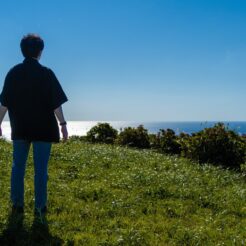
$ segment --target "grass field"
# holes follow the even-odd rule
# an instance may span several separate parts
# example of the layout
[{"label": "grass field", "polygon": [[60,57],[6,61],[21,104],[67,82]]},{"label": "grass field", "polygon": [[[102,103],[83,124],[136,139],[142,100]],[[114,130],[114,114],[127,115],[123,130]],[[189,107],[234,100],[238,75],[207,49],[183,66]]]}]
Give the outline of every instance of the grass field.
[{"label": "grass field", "polygon": [[148,150],[138,150],[112,146],[91,144],[75,141],[53,145],[49,168],[49,189],[47,221],[42,223],[35,220],[33,214],[33,165],[31,152],[28,160],[25,187],[25,211],[24,218],[19,219],[11,217],[9,199],[12,146],[8,143],[0,141],[0,245],[152,245],[246,245],[246,180],[242,173],[238,173],[208,165],[200,165],[181,158],[167,156]]}]

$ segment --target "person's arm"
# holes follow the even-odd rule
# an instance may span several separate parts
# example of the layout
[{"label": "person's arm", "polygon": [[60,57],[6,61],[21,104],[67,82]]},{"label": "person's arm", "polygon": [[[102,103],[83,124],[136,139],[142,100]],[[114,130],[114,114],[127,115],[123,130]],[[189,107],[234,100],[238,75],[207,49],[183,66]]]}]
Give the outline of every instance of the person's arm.
[{"label": "person's arm", "polygon": [[0,138],[2,135],[1,125],[4,117],[7,111],[7,107],[6,107],[2,105],[0,105]]},{"label": "person's arm", "polygon": [[63,113],[62,106],[60,106],[54,110],[54,112],[58,120],[60,125],[61,125],[61,130],[63,137],[64,140],[66,141],[68,138],[68,133],[66,125],[66,123]]}]

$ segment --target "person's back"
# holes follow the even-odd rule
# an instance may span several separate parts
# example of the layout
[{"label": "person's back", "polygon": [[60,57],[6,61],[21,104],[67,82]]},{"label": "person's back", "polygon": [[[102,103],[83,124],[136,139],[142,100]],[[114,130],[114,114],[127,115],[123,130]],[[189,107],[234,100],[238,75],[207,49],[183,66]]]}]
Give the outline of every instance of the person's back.
[{"label": "person's back", "polygon": [[48,164],[52,142],[59,142],[60,138],[58,124],[56,116],[60,123],[63,139],[66,140],[68,136],[66,125],[62,110],[62,104],[68,100],[61,86],[54,73],[49,69],[38,63],[41,56],[44,45],[43,41],[39,36],[30,34],[24,37],[21,42],[21,50],[25,59],[22,63],[15,66],[8,73],[5,80],[3,89],[0,95],[0,137],[2,134],[1,125],[4,115],[8,110],[11,127],[11,138],[13,141],[13,161],[11,179],[11,201],[13,205],[13,211],[23,212],[24,206],[24,180],[26,163],[31,143],[33,146],[33,151],[35,178],[35,213],[45,213],[46,210],[47,196]]},{"label": "person's back", "polygon": [[53,72],[49,69],[39,64],[37,60],[33,58],[25,58],[24,62],[17,65],[11,69],[6,77],[5,84],[6,82],[6,91],[11,91],[11,95],[3,95],[6,99],[6,103],[8,106],[9,115],[12,129],[12,139],[19,139],[34,140],[58,142],[59,140],[59,131],[55,117],[54,110],[61,104],[66,101],[66,97],[60,85]]}]

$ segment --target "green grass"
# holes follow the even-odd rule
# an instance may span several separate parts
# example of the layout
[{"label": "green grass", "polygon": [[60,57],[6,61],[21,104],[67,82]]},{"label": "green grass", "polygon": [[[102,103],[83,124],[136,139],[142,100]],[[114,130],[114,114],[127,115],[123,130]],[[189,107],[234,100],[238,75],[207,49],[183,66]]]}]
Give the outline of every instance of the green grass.
[{"label": "green grass", "polygon": [[43,225],[34,221],[33,210],[33,165],[31,152],[28,160],[25,184],[25,213],[23,223],[18,224],[16,218],[9,217],[10,205],[9,201],[12,146],[5,142],[0,142],[0,245],[36,245],[158,245],[246,245],[246,182],[243,174],[208,165],[199,165],[185,159],[163,155],[149,150],[138,150],[112,146],[91,144],[74,141],[63,144],[53,145],[52,153],[49,166],[48,205],[47,223]]}]

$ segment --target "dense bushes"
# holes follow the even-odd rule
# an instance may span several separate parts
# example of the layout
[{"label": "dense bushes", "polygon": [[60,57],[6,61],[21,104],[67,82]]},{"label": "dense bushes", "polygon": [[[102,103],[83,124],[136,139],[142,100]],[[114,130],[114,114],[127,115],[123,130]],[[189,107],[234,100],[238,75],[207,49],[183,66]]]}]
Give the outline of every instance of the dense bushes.
[{"label": "dense bushes", "polygon": [[158,134],[158,136],[160,143],[160,148],[162,152],[169,154],[180,154],[181,150],[181,146],[178,140],[178,138],[175,134],[175,133],[172,129],[162,130],[162,128]]},{"label": "dense bushes", "polygon": [[97,125],[93,127],[88,131],[86,136],[87,140],[93,143],[107,143],[111,144],[114,143],[118,133],[110,124],[106,123],[98,123]]},{"label": "dense bushes", "polygon": [[93,127],[87,134],[86,139],[91,142],[114,143],[125,146],[141,148],[151,148],[167,154],[178,154],[182,156],[199,162],[200,163],[212,163],[218,165],[222,165],[226,167],[239,168],[241,163],[245,163],[246,149],[246,138],[240,136],[233,131],[228,129],[223,123],[217,123],[214,127],[206,128],[200,132],[194,133],[191,135],[183,133],[176,135],[174,131],[170,129],[165,130],[161,129],[157,134],[148,134],[148,131],[141,125],[136,128],[130,127],[125,128],[119,133],[107,123],[99,123],[98,125]]},{"label": "dense bushes", "polygon": [[140,125],[136,128],[129,127],[125,128],[118,134],[117,130],[112,127],[107,123],[100,123],[90,129],[91,130],[87,132],[86,139],[90,142],[94,143],[98,142],[103,143],[115,143],[124,146],[134,147],[141,148],[149,148],[150,146],[149,135],[147,130],[141,125]]},{"label": "dense bushes", "polygon": [[217,123],[214,127],[210,128],[206,128],[200,132],[196,133],[182,141],[180,141],[182,150],[182,155],[191,159],[197,160],[201,163],[211,163],[228,167],[240,167],[240,164],[244,163],[245,159],[245,140],[236,133],[230,130],[222,123]]},{"label": "dense bushes", "polygon": [[150,146],[150,144],[148,132],[143,126],[144,125],[141,125],[136,128],[128,127],[121,131],[117,138],[116,143],[120,145],[126,145],[131,147],[144,148],[149,148]]}]

